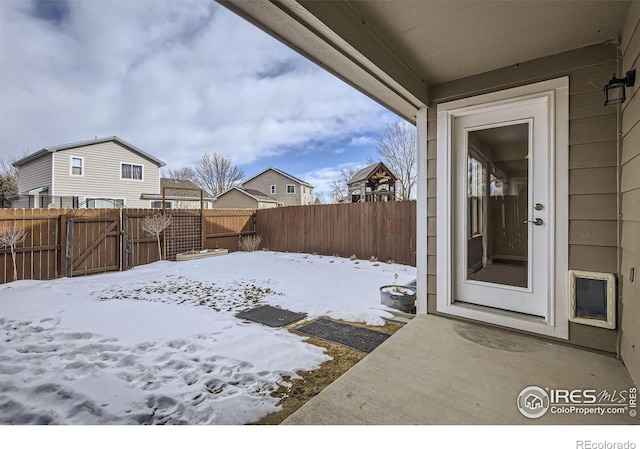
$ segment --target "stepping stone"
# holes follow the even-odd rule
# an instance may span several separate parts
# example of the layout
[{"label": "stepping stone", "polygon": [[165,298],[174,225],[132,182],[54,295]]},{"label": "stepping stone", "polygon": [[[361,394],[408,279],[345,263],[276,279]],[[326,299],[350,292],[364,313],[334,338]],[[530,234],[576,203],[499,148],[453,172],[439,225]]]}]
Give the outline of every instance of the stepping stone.
[{"label": "stepping stone", "polygon": [[306,314],[297,313],[284,309],[268,306],[262,306],[242,312],[235,315],[238,318],[244,319],[260,323],[272,327],[282,327],[305,318]]},{"label": "stepping stone", "polygon": [[383,342],[390,337],[390,334],[372,330],[365,328],[337,322],[327,319],[322,318],[297,328],[295,330],[303,334],[344,345],[356,350],[368,353],[372,351]]}]

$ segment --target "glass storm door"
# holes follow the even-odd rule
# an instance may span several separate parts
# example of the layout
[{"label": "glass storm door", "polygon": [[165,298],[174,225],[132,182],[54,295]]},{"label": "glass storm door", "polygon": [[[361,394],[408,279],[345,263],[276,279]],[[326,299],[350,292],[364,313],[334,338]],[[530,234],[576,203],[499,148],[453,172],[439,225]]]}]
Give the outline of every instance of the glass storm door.
[{"label": "glass storm door", "polygon": [[505,107],[481,110],[454,119],[453,139],[454,189],[453,221],[454,231],[454,297],[456,301],[542,317],[546,316],[549,285],[547,262],[550,252],[548,230],[550,200],[549,183],[549,116],[544,102],[530,100]]}]

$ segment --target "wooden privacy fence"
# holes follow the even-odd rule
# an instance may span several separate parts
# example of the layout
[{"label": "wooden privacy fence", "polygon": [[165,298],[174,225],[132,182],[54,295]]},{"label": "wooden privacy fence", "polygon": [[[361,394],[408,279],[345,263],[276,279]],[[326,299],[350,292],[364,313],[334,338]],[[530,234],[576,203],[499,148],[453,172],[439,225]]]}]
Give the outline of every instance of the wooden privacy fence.
[{"label": "wooden privacy fence", "polygon": [[[67,210],[27,209],[0,209],[0,228],[7,226],[14,226],[25,229],[27,233],[25,240],[17,245],[16,252],[16,264],[19,279],[51,279],[59,276],[59,267],[65,262],[63,253],[60,244],[60,215]],[[13,281],[13,271],[11,253],[9,248],[0,248],[0,283]]]},{"label": "wooden privacy fence", "polygon": [[[392,260],[396,262],[415,266],[416,205],[413,201],[297,206],[257,210],[209,210],[192,212],[197,218],[177,222],[172,232],[179,238],[183,232],[201,237],[189,242],[189,250],[224,248],[236,252],[240,237],[256,233],[262,237],[262,246],[275,251],[303,252],[348,257],[355,254],[359,258],[377,257],[381,261]],[[52,279],[63,276],[75,276],[102,272],[123,270],[159,260],[157,240],[142,230],[142,220],[146,216],[160,211],[151,209],[0,209],[0,226],[13,225],[27,230],[26,239],[17,246],[16,253],[18,279]],[[0,250],[0,283],[14,281],[11,254],[7,247]],[[170,212],[178,215],[184,211]]]},{"label": "wooden privacy fence", "polygon": [[[111,271],[125,270],[134,266],[147,264],[159,260],[157,240],[144,232],[141,225],[145,216],[160,212],[152,209],[0,209],[0,229],[6,226],[15,226],[27,232],[26,239],[16,246],[16,262],[18,279],[46,280],[64,276],[76,276]],[[223,248],[233,251],[237,250],[240,236],[254,233],[255,217],[253,210],[205,210],[197,220],[189,220],[188,226],[195,229],[179,229],[175,232],[197,232],[201,239],[189,246],[193,250]],[[0,248],[0,283],[14,281],[10,248]]]},{"label": "wooden privacy fence", "polygon": [[416,201],[393,201],[389,202],[355,203],[328,205],[296,206],[256,210],[256,234],[262,236],[262,246],[270,250],[279,251],[314,253],[325,255],[337,254],[342,257],[356,256],[361,259],[376,257],[381,261],[392,260],[398,263],[416,266]]}]

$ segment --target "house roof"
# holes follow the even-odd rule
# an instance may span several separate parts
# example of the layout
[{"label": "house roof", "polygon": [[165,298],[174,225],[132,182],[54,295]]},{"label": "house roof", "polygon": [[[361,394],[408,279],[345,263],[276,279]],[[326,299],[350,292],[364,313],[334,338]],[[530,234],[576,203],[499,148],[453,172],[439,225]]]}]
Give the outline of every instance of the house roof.
[{"label": "house roof", "polygon": [[279,203],[278,201],[259,191],[254,189],[247,189],[243,187],[239,186],[235,186],[229,189],[228,189],[217,196],[216,199],[217,199],[231,191],[236,190],[241,193],[252,198],[257,201],[262,202]]},{"label": "house roof", "polygon": [[217,0],[223,5],[315,62],[346,82],[409,121],[415,124],[417,111],[429,105],[434,95],[433,86],[476,75],[507,67],[516,71],[525,62],[601,43],[617,43],[632,8],[639,8],[637,1],[430,1],[416,0],[404,2],[348,0],[324,1],[292,0],[287,2],[227,0]]},{"label": "house roof", "polygon": [[258,177],[268,171],[271,170],[276,172],[283,176],[287,177],[296,182],[300,184],[310,188],[315,188],[311,184],[298,178],[274,167],[270,167],[245,180],[242,184],[244,184]]},{"label": "house roof", "polygon": [[384,170],[395,178],[395,175],[387,168],[385,164],[381,162],[376,163],[371,165],[364,168],[359,171],[351,178],[347,184],[349,185],[354,183],[360,181],[367,179],[379,166],[383,166]]},{"label": "house roof", "polygon": [[175,188],[196,189],[201,189],[196,184],[189,180],[184,179],[160,178],[161,188],[167,187],[168,188]]},{"label": "house roof", "polygon": [[31,154],[13,163],[13,166],[18,167],[39,158],[48,153],[53,153],[66,150],[97,144],[113,141],[128,149],[133,152],[138,154],[154,163],[160,167],[167,165],[164,162],[147,153],[133,145],[116,136],[107,137],[90,140],[75,142],[61,145],[46,147]]}]

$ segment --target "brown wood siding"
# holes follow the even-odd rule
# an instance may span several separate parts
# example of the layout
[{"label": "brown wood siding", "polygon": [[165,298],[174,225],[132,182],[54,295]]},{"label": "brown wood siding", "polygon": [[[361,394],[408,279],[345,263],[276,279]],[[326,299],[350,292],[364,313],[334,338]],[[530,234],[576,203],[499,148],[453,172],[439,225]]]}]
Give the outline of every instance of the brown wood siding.
[{"label": "brown wood siding", "polygon": [[[621,356],[636,385],[640,385],[640,314],[640,256],[640,94],[638,93],[640,84],[636,78],[635,86],[627,89],[628,100],[622,105],[622,128],[621,179],[621,268],[620,279],[622,298],[620,326],[621,326],[620,345]],[[622,75],[632,69],[640,70],[640,2],[633,2],[624,28],[622,40]],[[630,276],[633,267],[636,271],[635,279],[632,283]]]},{"label": "brown wood siding", "polygon": [[270,250],[331,255],[337,254],[341,257],[350,257],[354,255],[361,260],[375,257],[380,261],[392,260],[398,263],[415,266],[416,201],[394,201],[388,202],[354,203],[327,205],[297,206],[258,210],[256,214],[256,234],[262,236],[262,246]]},{"label": "brown wood siding", "polygon": [[[431,102],[428,117],[428,164],[435,166],[437,149],[437,104],[444,102],[566,76],[569,82],[569,268],[617,273],[618,231],[617,197],[618,170],[617,165],[618,143],[617,137],[618,121],[615,107],[604,107],[602,88],[616,71],[618,63],[617,48],[613,45],[603,44],[583,48],[443,84],[430,87]],[[609,352],[616,352],[617,331],[570,323],[570,343]],[[436,257],[434,220],[429,220],[428,243],[428,280],[431,285],[436,282]],[[428,216],[434,218],[437,174],[428,168]],[[428,313],[436,313],[435,288],[428,288]]]}]

